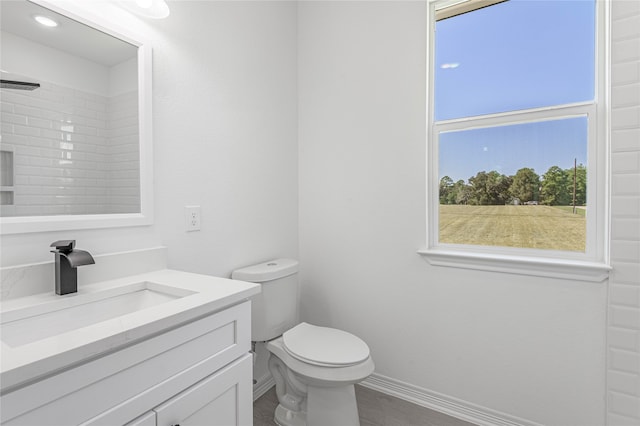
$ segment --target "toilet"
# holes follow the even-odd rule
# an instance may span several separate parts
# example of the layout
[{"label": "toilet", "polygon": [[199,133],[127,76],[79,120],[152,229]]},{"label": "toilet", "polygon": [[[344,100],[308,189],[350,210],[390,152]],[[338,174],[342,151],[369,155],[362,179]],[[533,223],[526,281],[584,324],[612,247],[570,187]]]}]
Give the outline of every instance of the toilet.
[{"label": "toilet", "polygon": [[252,341],[265,342],[269,355],[268,368],[276,384],[276,392],[279,402],[274,415],[275,422],[282,426],[358,426],[359,420],[354,385],[373,373],[374,367],[367,344],[357,336],[341,330],[297,322],[298,292],[298,261],[291,259],[278,259],[236,270],[232,274],[233,279],[261,284],[261,293],[252,299]]}]

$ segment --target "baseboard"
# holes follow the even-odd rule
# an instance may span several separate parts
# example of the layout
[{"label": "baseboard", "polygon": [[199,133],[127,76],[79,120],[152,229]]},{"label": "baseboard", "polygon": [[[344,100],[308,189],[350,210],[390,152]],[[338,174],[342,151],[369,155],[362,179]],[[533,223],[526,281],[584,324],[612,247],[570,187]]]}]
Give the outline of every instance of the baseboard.
[{"label": "baseboard", "polygon": [[366,387],[416,404],[480,426],[543,426],[539,424],[457,399],[374,373],[359,384]]},{"label": "baseboard", "polygon": [[268,391],[274,386],[275,386],[275,382],[273,378],[269,375],[264,377],[256,383],[253,387],[253,401],[255,401]]}]

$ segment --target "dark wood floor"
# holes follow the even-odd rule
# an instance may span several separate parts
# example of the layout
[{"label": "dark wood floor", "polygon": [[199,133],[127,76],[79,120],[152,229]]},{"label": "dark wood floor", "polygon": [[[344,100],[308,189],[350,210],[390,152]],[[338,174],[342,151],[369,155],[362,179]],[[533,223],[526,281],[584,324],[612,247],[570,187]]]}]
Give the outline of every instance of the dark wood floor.
[{"label": "dark wood floor", "polygon": [[[356,384],[356,396],[358,404],[361,426],[473,426],[475,425],[391,396],[360,386]],[[272,426],[277,424],[273,421],[273,414],[278,403],[274,387],[254,402],[254,426]],[[330,426],[341,426],[339,425],[326,425]]]}]

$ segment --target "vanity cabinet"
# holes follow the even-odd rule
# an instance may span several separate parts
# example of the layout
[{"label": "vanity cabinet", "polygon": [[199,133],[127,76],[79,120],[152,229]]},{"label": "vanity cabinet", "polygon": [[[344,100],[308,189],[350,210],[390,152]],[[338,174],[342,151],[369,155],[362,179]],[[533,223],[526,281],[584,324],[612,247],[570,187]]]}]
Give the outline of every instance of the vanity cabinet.
[{"label": "vanity cabinet", "polygon": [[177,326],[155,336],[117,348],[106,354],[99,354],[84,362],[2,395],[2,425],[91,425],[168,426],[177,424],[181,426],[248,425],[252,424],[252,359],[250,353],[250,302],[246,301]]}]

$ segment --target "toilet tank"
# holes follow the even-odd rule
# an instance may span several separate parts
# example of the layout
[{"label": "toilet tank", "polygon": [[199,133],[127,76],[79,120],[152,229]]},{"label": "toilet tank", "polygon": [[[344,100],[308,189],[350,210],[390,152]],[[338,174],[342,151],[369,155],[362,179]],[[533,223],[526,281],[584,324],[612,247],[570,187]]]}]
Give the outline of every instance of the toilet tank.
[{"label": "toilet tank", "polygon": [[232,279],[261,284],[261,293],[251,298],[252,308],[252,341],[265,341],[273,339],[281,335],[297,323],[298,289],[297,273],[298,269],[298,261],[291,259],[277,259],[239,269],[232,273]]}]

